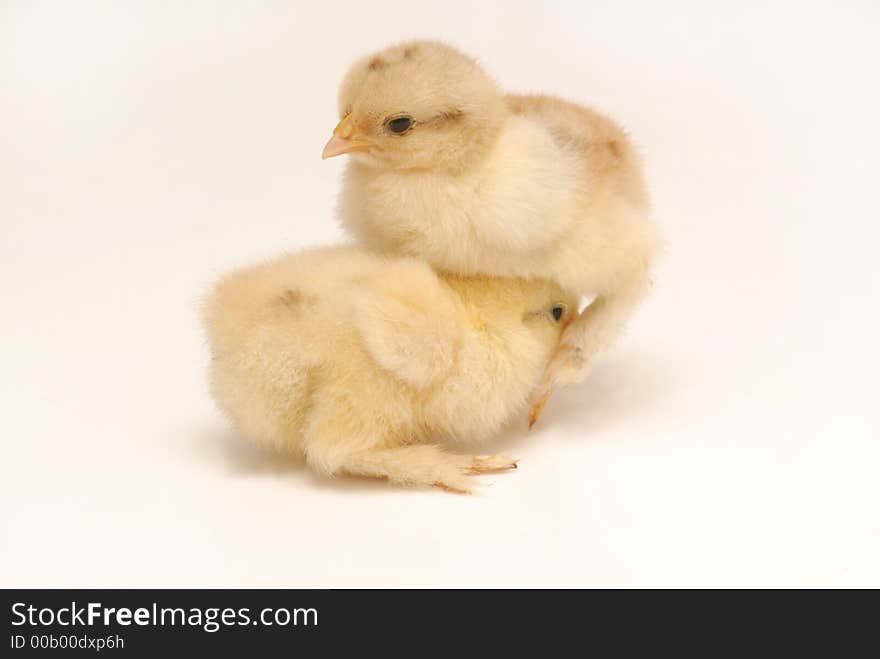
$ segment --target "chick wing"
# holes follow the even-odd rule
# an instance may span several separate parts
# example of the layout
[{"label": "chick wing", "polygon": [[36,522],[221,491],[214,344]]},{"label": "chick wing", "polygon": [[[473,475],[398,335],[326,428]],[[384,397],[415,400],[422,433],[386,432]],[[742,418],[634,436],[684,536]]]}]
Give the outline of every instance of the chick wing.
[{"label": "chick wing", "polygon": [[462,336],[462,327],[458,311],[448,289],[427,265],[414,261],[400,261],[382,272],[381,278],[374,276],[363,280],[355,306],[355,323],[369,353],[380,366],[415,388],[420,389],[427,387],[447,374],[453,366]]}]

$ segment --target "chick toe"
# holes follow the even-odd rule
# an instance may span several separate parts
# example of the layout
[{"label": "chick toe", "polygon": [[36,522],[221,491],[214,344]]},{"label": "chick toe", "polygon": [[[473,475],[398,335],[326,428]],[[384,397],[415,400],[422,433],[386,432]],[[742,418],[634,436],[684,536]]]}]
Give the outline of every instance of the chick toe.
[{"label": "chick toe", "polygon": [[468,474],[476,474],[516,469],[518,460],[502,455],[481,455],[479,456],[474,456],[471,464],[468,470]]},{"label": "chick toe", "polygon": [[468,495],[472,494],[472,490],[468,488],[459,486],[453,486],[441,481],[436,481],[433,485],[447,492],[464,495]]},{"label": "chick toe", "polygon": [[531,429],[537,422],[539,420],[542,413],[552,392],[548,392],[540,398],[541,399],[532,405],[529,411],[528,418],[528,428]]}]

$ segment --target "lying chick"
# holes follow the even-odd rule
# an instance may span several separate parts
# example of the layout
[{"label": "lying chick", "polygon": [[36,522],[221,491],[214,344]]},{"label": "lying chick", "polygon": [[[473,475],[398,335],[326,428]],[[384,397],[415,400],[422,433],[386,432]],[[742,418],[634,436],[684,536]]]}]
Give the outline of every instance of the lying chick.
[{"label": "lying chick", "polygon": [[437,269],[462,274],[553,279],[575,294],[596,295],[594,302],[567,331],[534,396],[530,423],[535,421],[556,382],[574,382],[584,377],[589,359],[616,335],[649,284],[649,270],[660,240],[648,218],[648,199],[638,158],[625,132],[609,119],[585,107],[547,96],[505,96],[474,60],[442,43],[411,42],[368,56],[354,64],[341,85],[339,96],[340,122],[324,151],[324,158],[351,153],[340,200],[341,221],[361,242],[382,253],[423,258]]},{"label": "lying chick", "polygon": [[205,305],[204,322],[212,352],[211,381],[213,396],[246,437],[281,450],[302,454],[313,469],[328,476],[342,472],[385,478],[398,483],[432,485],[463,493],[471,491],[470,474],[516,467],[515,461],[500,455],[478,456],[450,454],[436,444],[446,439],[475,441],[489,437],[518,409],[523,408],[565,326],[576,314],[576,299],[551,282],[437,275],[424,262],[403,258],[386,260],[354,246],[311,250],[232,273],[218,284]]}]

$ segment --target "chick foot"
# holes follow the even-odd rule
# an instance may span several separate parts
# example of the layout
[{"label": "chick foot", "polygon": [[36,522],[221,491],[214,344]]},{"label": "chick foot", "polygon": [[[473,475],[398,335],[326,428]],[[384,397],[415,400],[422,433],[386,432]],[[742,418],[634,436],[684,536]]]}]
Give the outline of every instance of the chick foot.
[{"label": "chick foot", "polygon": [[459,494],[471,494],[475,482],[468,477],[478,474],[500,472],[518,468],[517,460],[503,455],[480,455],[478,456],[456,456],[458,464],[456,469],[457,473],[449,473],[441,480],[435,481],[434,486],[449,492]]},{"label": "chick foot", "polygon": [[[338,470],[353,474],[387,479],[394,483],[413,486],[432,485],[450,492],[469,495],[477,483],[472,477],[477,474],[513,469],[517,468],[517,461],[504,455],[483,455],[477,456],[452,454],[432,445],[413,445],[391,448],[376,449],[354,453],[343,458]],[[310,459],[317,465],[321,461],[313,454]]]}]

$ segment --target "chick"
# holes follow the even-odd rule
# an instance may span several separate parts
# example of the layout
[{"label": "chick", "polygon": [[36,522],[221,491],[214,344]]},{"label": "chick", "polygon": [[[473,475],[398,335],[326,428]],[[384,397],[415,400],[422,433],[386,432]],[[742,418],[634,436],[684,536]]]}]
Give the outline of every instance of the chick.
[{"label": "chick", "polygon": [[342,223],[359,241],[380,253],[418,257],[438,269],[464,275],[548,278],[575,293],[594,297],[594,301],[565,334],[532,398],[530,425],[534,423],[556,383],[576,382],[585,376],[590,359],[616,335],[649,285],[649,271],[661,241],[649,217],[649,203],[638,156],[624,131],[611,120],[590,109],[554,97],[505,95],[473,59],[441,43],[410,41],[356,61],[340,86],[339,99],[340,121],[322,156],[352,155],[343,182],[339,208]]},{"label": "chick", "polygon": [[516,461],[500,455],[483,456],[459,455],[442,450],[438,444],[450,440],[474,442],[490,437],[513,413],[524,407],[566,325],[577,315],[576,299],[549,281],[437,275],[425,262],[404,258],[385,259],[353,245],[307,251],[232,273],[220,281],[205,304],[204,323],[212,352],[211,387],[214,397],[244,436],[273,448],[302,455],[315,471],[328,475],[346,472],[409,484],[434,485],[456,492],[470,492],[472,474],[516,467]]}]

